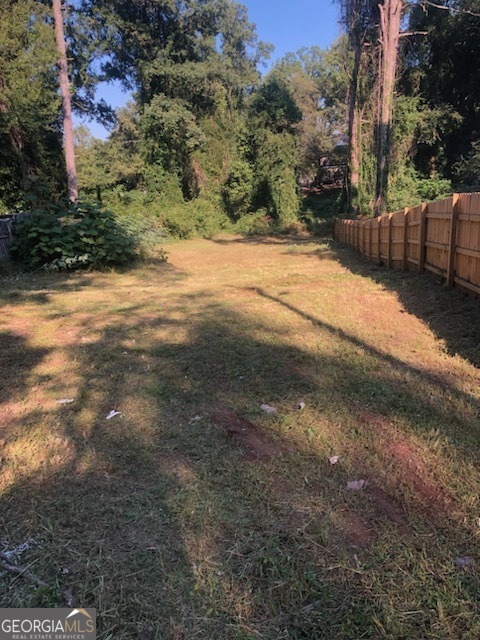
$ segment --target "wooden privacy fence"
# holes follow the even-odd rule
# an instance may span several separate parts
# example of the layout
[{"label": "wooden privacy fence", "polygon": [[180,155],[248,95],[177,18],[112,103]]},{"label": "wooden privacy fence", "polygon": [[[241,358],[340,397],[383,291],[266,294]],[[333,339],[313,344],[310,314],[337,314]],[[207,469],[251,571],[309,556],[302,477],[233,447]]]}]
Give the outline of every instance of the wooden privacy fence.
[{"label": "wooden privacy fence", "polygon": [[0,260],[8,260],[10,256],[10,246],[13,238],[12,233],[12,218],[0,218]]},{"label": "wooden privacy fence", "polygon": [[13,241],[13,229],[15,224],[21,219],[30,217],[32,214],[28,212],[22,212],[0,217],[0,260],[10,260],[10,247]]},{"label": "wooden privacy fence", "polygon": [[344,219],[335,219],[334,237],[338,242],[354,248],[370,260],[393,268],[414,271],[429,271],[444,278],[448,287],[455,285],[473,294],[480,295],[480,193],[455,194],[449,198],[408,208],[373,219],[356,220]]}]

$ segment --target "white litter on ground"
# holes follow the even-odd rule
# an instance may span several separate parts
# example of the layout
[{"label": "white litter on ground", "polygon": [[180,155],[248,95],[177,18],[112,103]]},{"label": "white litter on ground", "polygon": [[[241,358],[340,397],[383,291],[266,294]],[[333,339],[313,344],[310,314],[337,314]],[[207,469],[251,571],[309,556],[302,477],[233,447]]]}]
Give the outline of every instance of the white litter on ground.
[{"label": "white litter on ground", "polygon": [[117,411],[113,410],[106,416],[107,421],[108,420],[111,419],[116,416],[119,415],[121,415],[122,412]]},{"label": "white litter on ground", "polygon": [[262,404],[260,407],[262,410],[268,414],[276,414],[278,411],[276,407],[271,406],[267,404]]},{"label": "white litter on ground", "polygon": [[368,483],[367,480],[360,480],[347,482],[346,489],[348,490],[357,491],[362,490],[366,487]]}]

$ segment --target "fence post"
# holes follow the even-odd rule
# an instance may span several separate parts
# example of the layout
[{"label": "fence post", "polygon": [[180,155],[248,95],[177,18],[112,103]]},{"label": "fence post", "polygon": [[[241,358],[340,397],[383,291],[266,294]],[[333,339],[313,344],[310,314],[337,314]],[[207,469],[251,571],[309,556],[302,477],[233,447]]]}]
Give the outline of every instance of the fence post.
[{"label": "fence post", "polygon": [[393,232],[392,218],[393,214],[391,213],[389,214],[388,215],[388,246],[387,257],[388,255],[387,263],[389,268],[393,268],[392,251],[393,247],[392,246],[392,230]]},{"label": "fence post", "polygon": [[418,271],[420,272],[424,270],[425,259],[426,255],[426,223],[427,203],[422,202],[421,209],[420,225],[419,248],[419,258]]},{"label": "fence post", "polygon": [[372,247],[373,233],[372,220],[370,220],[368,224],[368,258],[371,262],[372,258]]},{"label": "fence post", "polygon": [[378,264],[382,263],[381,262],[381,240],[382,222],[382,218],[380,215],[378,218],[378,239],[377,256]]},{"label": "fence post", "polygon": [[450,224],[450,232],[448,254],[446,284],[447,288],[452,288],[454,281],[455,258],[456,250],[456,236],[458,216],[459,200],[459,193],[454,193],[452,197],[452,210]]},{"label": "fence post", "polygon": [[410,208],[405,206],[404,211],[404,223],[403,246],[403,269],[404,271],[408,270],[408,225]]}]

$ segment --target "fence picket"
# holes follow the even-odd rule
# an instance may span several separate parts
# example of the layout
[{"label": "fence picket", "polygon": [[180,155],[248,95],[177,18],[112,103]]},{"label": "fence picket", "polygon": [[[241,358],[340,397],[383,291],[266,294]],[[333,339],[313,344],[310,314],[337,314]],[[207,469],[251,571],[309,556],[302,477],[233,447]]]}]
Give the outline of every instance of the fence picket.
[{"label": "fence picket", "polygon": [[469,293],[480,296],[480,193],[454,194],[453,197],[429,203],[423,203],[417,207],[403,209],[403,222],[402,211],[390,213],[376,219],[360,220],[351,220],[337,219],[334,226],[334,238],[355,249],[367,259],[385,264],[392,268],[414,269],[420,272],[426,269],[444,278],[448,287],[457,286]]}]

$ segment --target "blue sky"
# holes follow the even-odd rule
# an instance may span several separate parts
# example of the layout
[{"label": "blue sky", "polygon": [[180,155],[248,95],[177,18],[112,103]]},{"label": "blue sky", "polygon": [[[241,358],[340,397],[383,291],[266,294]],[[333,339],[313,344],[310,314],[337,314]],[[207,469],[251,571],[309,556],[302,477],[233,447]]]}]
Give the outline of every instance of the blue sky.
[{"label": "blue sky", "polygon": [[[256,24],[259,38],[274,45],[275,49],[272,55],[271,63],[289,52],[294,52],[304,46],[309,47],[315,45],[326,48],[340,35],[338,5],[331,0],[243,0],[242,4],[247,5],[250,21]],[[112,107],[116,108],[124,105],[128,99],[128,95],[124,93],[119,85],[104,85],[99,88],[98,96],[104,98]],[[107,134],[106,130],[95,122],[85,122],[95,137],[105,138]]]}]

